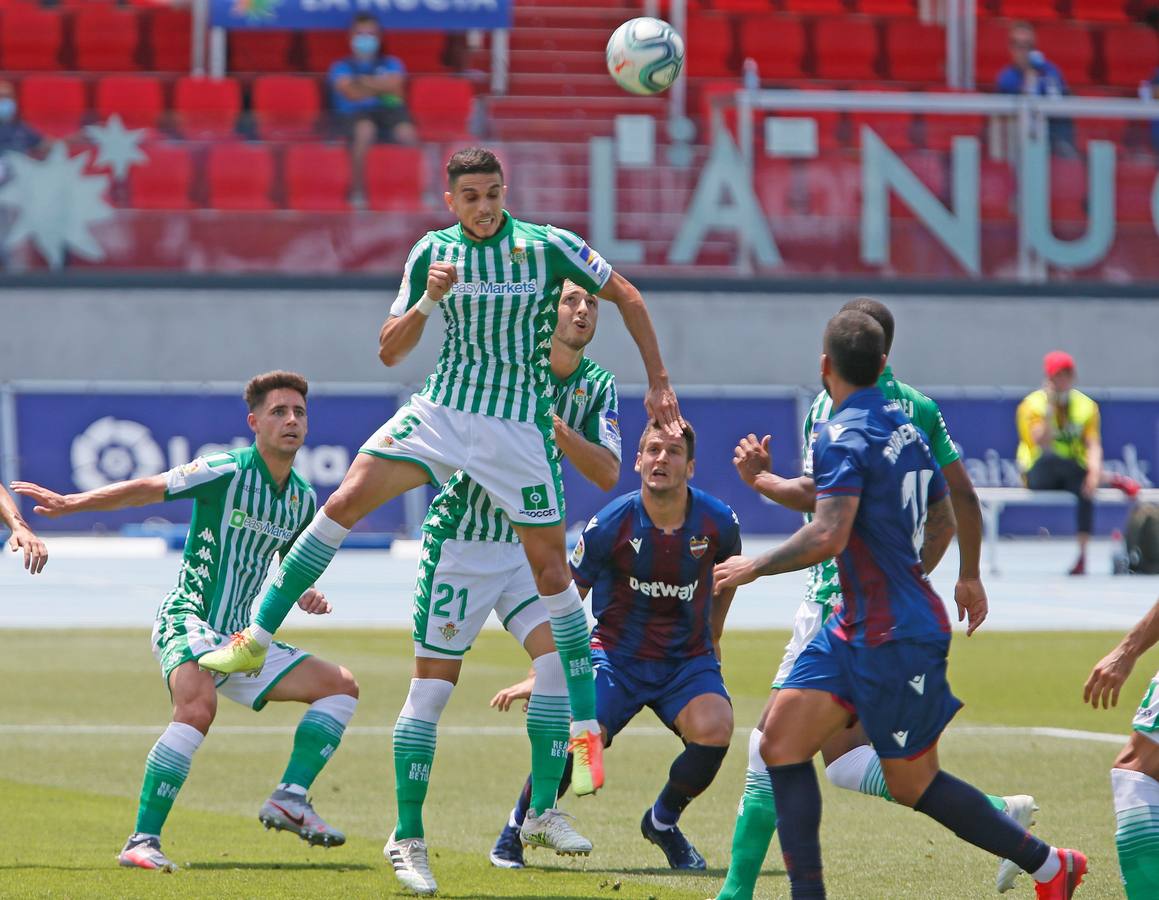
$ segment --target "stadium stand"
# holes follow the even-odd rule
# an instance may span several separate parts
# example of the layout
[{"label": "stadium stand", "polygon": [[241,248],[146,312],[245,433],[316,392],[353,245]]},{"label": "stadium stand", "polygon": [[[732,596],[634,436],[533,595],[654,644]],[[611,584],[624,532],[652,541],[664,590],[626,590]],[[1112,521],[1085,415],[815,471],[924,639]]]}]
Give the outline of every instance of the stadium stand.
[{"label": "stadium stand", "polygon": [[274,180],[274,167],[271,150],[263,144],[214,144],[209,150],[207,170],[209,206],[219,209],[240,210],[268,210],[274,207],[271,197]]},{"label": "stadium stand", "polygon": [[184,210],[192,207],[191,192],[193,181],[193,167],[189,148],[179,144],[163,144],[153,143],[144,148],[148,160],[143,164],[132,167],[129,176],[129,205],[135,208],[155,210]]},{"label": "stadium stand", "polygon": [[31,126],[49,138],[65,138],[74,135],[80,128],[89,107],[85,85],[81,78],[69,75],[30,75],[21,80],[19,96],[23,119]]},{"label": "stadium stand", "polygon": [[98,119],[104,120],[114,113],[118,114],[126,128],[154,128],[158,126],[165,111],[165,104],[160,79],[147,75],[118,75],[102,77],[97,84],[95,108]]}]

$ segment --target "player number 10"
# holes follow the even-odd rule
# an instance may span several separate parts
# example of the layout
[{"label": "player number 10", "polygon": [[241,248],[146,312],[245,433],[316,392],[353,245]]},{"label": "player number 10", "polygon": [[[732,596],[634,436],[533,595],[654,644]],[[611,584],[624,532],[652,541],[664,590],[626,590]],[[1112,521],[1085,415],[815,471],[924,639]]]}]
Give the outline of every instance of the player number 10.
[{"label": "player number 10", "polygon": [[462,621],[465,617],[468,595],[468,588],[459,589],[457,593],[452,585],[444,583],[435,587],[436,600],[432,612],[434,616],[450,618],[449,603],[457,597],[459,602],[458,621]]}]

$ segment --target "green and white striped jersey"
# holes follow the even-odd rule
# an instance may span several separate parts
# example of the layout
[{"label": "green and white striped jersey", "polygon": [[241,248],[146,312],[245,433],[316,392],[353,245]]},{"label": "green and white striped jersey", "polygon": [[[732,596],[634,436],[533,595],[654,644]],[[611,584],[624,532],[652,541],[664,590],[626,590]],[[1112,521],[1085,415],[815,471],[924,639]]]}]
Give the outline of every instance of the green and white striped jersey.
[{"label": "green and white striped jersey", "polygon": [[518,221],[505,212],[504,224],[495,235],[481,242],[467,238],[460,225],[427,234],[409,252],[399,293],[391,309],[391,315],[402,315],[419,301],[424,293],[431,262],[452,262],[457,268],[457,279],[440,305],[446,328],[440,356],[420,395],[435,403],[463,411],[530,423],[544,421],[551,411],[548,358],[563,281],[568,278],[594,294],[603,288],[613,273],[610,265],[575,234],[561,229]]},{"label": "green and white striped jersey", "polygon": [[[618,418],[618,400],[614,376],[585,356],[576,371],[566,380],[560,381],[548,370],[555,413],[570,427],[584,436],[588,441],[606,447],[620,460],[621,456],[621,440]],[[518,543],[518,538],[507,516],[493,504],[484,490],[461,470],[451,477],[434,499],[423,525],[423,530],[440,539]]]},{"label": "green and white striped jersey", "polygon": [[[935,401],[908,385],[897,380],[887,364],[876,384],[888,399],[897,401],[911,421],[926,433],[934,460],[943,468],[959,458],[959,454],[950,436],[940,409]],[[831,559],[810,567],[805,598],[826,607],[826,617],[834,604],[842,599],[836,560]],[[813,477],[812,447],[815,435],[815,426],[828,420],[832,414],[832,400],[824,389],[815,397],[804,423],[802,436],[803,474]],[[808,523],[814,517],[806,512],[805,519]]]},{"label": "green and white striped jersey", "polygon": [[249,623],[252,602],[260,590],[275,552],[283,555],[316,513],[317,501],[313,487],[293,469],[284,489],[279,491],[255,445],[201,457],[166,473],[166,500],[194,499],[194,508],[177,584],[162,602],[157,615],[193,614],[224,635],[244,629]]}]

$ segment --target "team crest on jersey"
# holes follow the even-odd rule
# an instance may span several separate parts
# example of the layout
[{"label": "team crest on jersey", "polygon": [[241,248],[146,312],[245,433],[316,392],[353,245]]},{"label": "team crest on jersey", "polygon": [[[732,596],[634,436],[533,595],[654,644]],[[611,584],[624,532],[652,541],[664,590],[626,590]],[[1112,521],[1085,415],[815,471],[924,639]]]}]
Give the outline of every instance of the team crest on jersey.
[{"label": "team crest on jersey", "polygon": [[573,393],[573,401],[578,405],[582,405],[586,403],[587,395],[586,391],[582,387],[576,389]]},{"label": "team crest on jersey", "polygon": [[444,625],[437,629],[447,642],[452,641],[460,631],[461,629],[457,628],[454,623],[449,621]]},{"label": "team crest on jersey", "polygon": [[701,558],[707,550],[709,546],[709,538],[701,536],[695,536],[690,539],[689,545],[692,555],[697,559]]},{"label": "team crest on jersey", "polygon": [[379,444],[382,447],[391,447],[395,442],[395,438],[391,435],[386,435],[380,439]]},{"label": "team crest on jersey", "polygon": [[526,264],[528,260],[526,247],[522,240],[518,240],[509,255],[510,262],[517,265]]},{"label": "team crest on jersey", "polygon": [[200,469],[202,465],[201,459],[197,459],[181,467],[182,474],[187,475],[192,474]]}]

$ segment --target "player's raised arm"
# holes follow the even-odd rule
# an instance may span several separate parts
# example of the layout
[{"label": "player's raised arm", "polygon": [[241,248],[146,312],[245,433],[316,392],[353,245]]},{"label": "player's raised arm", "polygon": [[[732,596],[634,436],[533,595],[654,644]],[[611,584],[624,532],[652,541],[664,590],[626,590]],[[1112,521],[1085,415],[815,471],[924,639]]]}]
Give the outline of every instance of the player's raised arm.
[{"label": "player's raised arm", "polygon": [[407,259],[399,292],[391,307],[390,314],[379,332],[379,359],[388,367],[397,365],[413,350],[420,340],[428,318],[450,290],[457,278],[457,267],[451,262],[431,262],[431,241],[425,237],[411,251]]},{"label": "player's raised arm", "polygon": [[1083,700],[1097,709],[1101,704],[1103,709],[1117,705],[1120,689],[1129,676],[1137,659],[1159,641],[1159,600],[1151,609],[1131,630],[1110,653],[1105,656],[1093,669],[1084,686]]},{"label": "player's raised arm", "polygon": [[620,474],[620,460],[613,452],[603,445],[591,441],[586,437],[567,425],[558,415],[553,415],[555,440],[560,450],[575,467],[581,475],[604,491],[611,491],[618,482]]},{"label": "player's raised arm", "polygon": [[163,502],[166,498],[167,474],[160,474],[109,485],[101,488],[74,494],[61,494],[34,483],[16,481],[11,483],[12,491],[35,501],[34,513],[51,518],[82,512],[114,510]]},{"label": "player's raised arm", "polygon": [[733,462],[740,478],[751,488],[776,503],[794,511],[810,513],[815,509],[815,483],[811,477],[804,475],[793,478],[784,478],[773,473],[770,447],[771,435],[766,435],[758,441],[755,434],[751,433],[746,437],[742,438],[735,449]]},{"label": "player's raised arm", "polygon": [[0,487],[0,521],[11,530],[10,545],[12,552],[24,551],[24,567],[32,574],[37,574],[42,571],[47,562],[48,556],[46,546],[32,531],[24,520],[12,499],[4,490]]},{"label": "player's raised arm", "polygon": [[677,399],[662,360],[656,335],[644,300],[638,289],[618,273],[612,272],[610,278],[596,296],[611,301],[619,308],[626,327],[639,349],[648,379],[648,389],[644,402],[650,418],[658,422],[674,437],[681,434],[681,418]]}]

